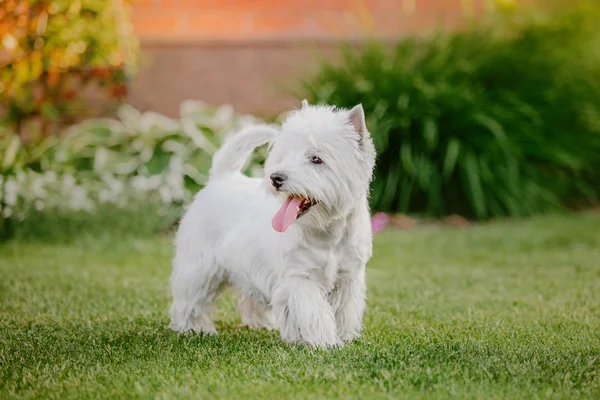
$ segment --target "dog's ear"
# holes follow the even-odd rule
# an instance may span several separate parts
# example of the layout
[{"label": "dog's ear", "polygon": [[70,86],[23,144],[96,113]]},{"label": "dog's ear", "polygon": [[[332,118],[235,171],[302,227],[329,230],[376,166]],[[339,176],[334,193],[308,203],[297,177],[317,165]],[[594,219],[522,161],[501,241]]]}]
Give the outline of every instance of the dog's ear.
[{"label": "dog's ear", "polygon": [[365,137],[369,135],[366,125],[364,111],[361,103],[352,108],[349,112],[349,121],[352,126],[355,130],[360,136],[358,139],[360,144],[364,141]]},{"label": "dog's ear", "polygon": [[301,104],[301,108],[303,109],[308,108],[309,104],[307,100],[305,99],[303,100],[302,100]]}]

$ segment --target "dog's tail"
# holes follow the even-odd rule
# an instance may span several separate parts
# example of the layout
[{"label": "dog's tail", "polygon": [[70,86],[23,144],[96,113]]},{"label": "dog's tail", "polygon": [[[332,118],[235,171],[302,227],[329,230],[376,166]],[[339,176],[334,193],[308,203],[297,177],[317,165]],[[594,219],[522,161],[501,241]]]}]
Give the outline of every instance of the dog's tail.
[{"label": "dog's tail", "polygon": [[245,129],[226,140],[222,147],[214,154],[212,166],[210,172],[210,177],[213,177],[241,171],[254,149],[270,142],[277,136],[277,130],[271,127],[264,125],[257,125]]}]

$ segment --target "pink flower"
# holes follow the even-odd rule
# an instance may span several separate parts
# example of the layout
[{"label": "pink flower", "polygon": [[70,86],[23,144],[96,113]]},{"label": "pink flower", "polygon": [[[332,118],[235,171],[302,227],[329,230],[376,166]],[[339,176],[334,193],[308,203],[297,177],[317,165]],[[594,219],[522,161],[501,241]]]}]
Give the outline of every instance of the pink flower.
[{"label": "pink flower", "polygon": [[382,212],[379,212],[372,216],[371,220],[372,230],[374,233],[378,233],[384,230],[388,222],[389,222],[389,218],[387,214]]}]

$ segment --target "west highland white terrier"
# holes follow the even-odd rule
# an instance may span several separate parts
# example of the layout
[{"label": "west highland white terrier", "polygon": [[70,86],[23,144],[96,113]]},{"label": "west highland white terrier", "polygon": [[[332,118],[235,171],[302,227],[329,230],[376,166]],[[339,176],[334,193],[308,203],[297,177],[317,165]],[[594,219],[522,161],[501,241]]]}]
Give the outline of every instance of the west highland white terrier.
[{"label": "west highland white terrier", "polygon": [[[263,126],[250,127],[231,137],[215,155],[208,183],[197,195],[182,220],[176,236],[176,249],[171,280],[173,301],[170,311],[170,328],[176,331],[216,334],[216,329],[208,314],[218,294],[226,284],[234,285],[242,293],[239,302],[242,324],[254,328],[278,328],[283,341],[321,347],[340,345],[360,336],[365,306],[365,267],[372,254],[372,237],[368,196],[375,160],[375,149],[365,123],[365,116],[361,104],[349,110],[326,106],[311,106],[304,100],[300,109],[291,112],[279,129]],[[265,179],[246,177],[240,172],[255,148],[268,143],[271,148],[264,167]]]}]

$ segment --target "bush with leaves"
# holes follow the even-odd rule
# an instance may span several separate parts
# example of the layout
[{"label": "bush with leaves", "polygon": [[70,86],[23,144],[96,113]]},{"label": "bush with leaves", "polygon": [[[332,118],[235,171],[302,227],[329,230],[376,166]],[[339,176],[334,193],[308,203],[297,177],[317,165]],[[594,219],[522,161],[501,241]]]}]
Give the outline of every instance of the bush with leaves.
[{"label": "bush with leaves", "polygon": [[342,64],[323,64],[318,74],[304,83],[305,91],[313,102],[325,102],[347,107],[362,103],[369,118],[369,124],[379,154],[372,189],[372,207],[379,211],[422,213],[437,216],[455,213],[480,219],[506,215],[521,216],[553,209],[597,201],[600,194],[600,42],[599,7],[592,2],[583,1],[560,12],[536,18],[504,17],[499,25],[479,26],[460,32],[437,35],[421,40],[413,38],[402,39],[391,49],[383,44],[371,43],[358,50],[346,48]]},{"label": "bush with leaves", "polygon": [[[153,219],[154,223],[143,225],[154,229],[165,226],[177,218],[182,209],[206,181],[211,164],[212,155],[226,136],[247,126],[262,122],[251,116],[235,115],[231,106],[224,106],[214,109],[195,101],[186,101],[181,106],[180,119],[171,119],[153,112],[141,112],[130,106],[122,106],[118,112],[119,119],[92,119],[71,127],[67,132],[59,137],[49,137],[34,144],[21,144],[18,135],[5,135],[0,141],[0,236],[9,236],[27,222],[28,229],[37,229],[33,220],[48,221],[47,215],[62,215],[62,225],[73,216],[79,219],[105,212],[110,207],[121,210],[130,217],[143,209],[147,211],[143,219]],[[261,173],[260,163],[264,160],[264,154],[258,151],[245,173],[256,176]]]},{"label": "bush with leaves", "polygon": [[[4,0],[0,12],[0,39],[3,45],[0,51],[0,112],[3,116],[3,123],[26,141],[34,141],[43,136],[59,132],[63,126],[85,117],[97,115],[98,110],[108,112],[118,105],[126,94],[125,81],[135,62],[137,46],[127,15],[128,0]],[[92,97],[87,94],[91,91],[100,102],[91,103]]]}]

